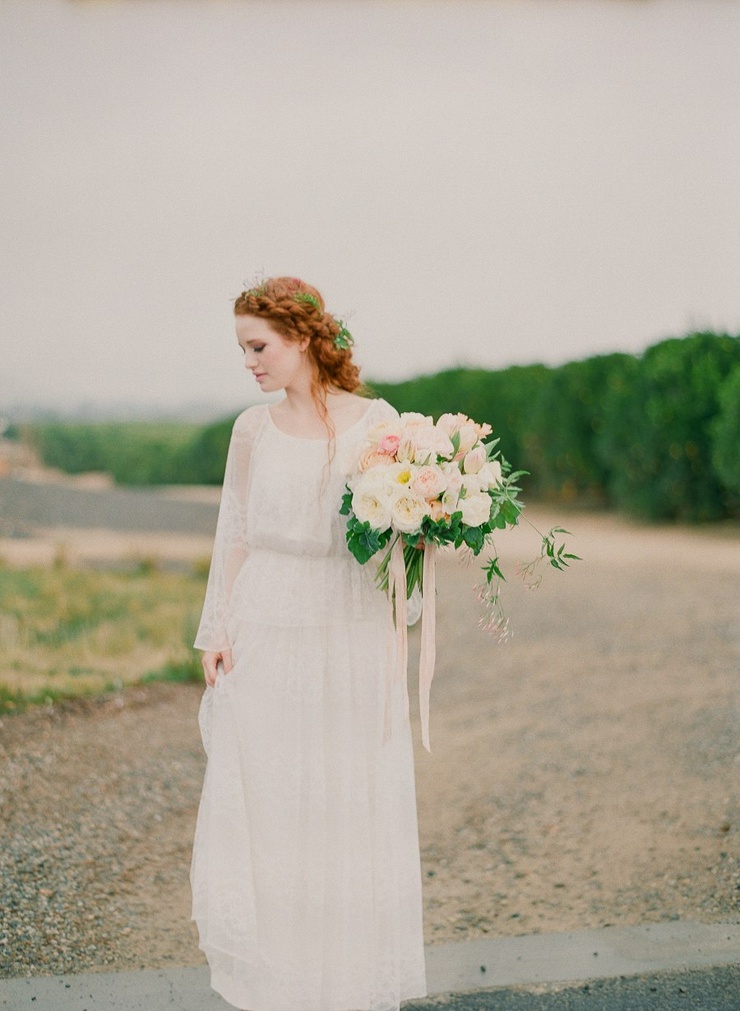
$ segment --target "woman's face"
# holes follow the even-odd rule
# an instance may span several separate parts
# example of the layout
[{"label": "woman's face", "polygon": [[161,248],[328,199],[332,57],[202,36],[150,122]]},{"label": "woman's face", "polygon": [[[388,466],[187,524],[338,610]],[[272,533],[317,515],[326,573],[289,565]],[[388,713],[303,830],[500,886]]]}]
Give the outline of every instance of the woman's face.
[{"label": "woman's face", "polygon": [[311,386],[311,364],[306,349],[308,341],[300,343],[287,340],[273,328],[265,318],[248,315],[236,315],[235,320],[237,340],[244,353],[245,366],[254,376],[262,391],[273,392],[283,389]]}]

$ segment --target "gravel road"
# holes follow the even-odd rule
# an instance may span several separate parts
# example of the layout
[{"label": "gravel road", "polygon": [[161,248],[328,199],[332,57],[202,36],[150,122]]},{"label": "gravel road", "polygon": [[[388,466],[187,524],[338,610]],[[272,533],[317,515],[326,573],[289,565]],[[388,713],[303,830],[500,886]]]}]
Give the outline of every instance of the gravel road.
[{"label": "gravel road", "polygon": [[[506,587],[514,639],[500,646],[478,630],[473,571],[443,559],[439,565],[438,660],[432,700],[432,755],[417,747],[417,782],[428,941],[681,919],[709,922],[735,920],[740,916],[738,686],[740,651],[740,543],[736,529],[704,531],[640,527],[609,516],[561,515],[585,560],[565,575],[550,573],[536,593],[526,592],[514,576]],[[0,726],[0,974],[8,976],[202,963],[189,917],[188,860],[204,760],[196,728],[199,686],[152,685],[93,702],[5,717]],[[135,495],[152,523],[163,518],[162,496]],[[508,564],[532,546],[514,538],[501,554]],[[7,481],[0,483],[3,507],[9,502]],[[540,510],[535,516],[545,525],[551,518]],[[412,634],[412,669],[418,633]],[[51,516],[35,513],[46,527]]]}]

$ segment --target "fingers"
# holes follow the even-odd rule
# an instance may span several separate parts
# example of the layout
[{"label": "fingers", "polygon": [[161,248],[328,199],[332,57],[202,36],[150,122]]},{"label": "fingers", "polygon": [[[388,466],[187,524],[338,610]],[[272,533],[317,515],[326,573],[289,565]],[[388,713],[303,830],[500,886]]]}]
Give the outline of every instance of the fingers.
[{"label": "fingers", "polygon": [[209,652],[203,652],[202,661],[205,681],[208,686],[213,687],[215,684],[218,672],[217,667],[218,662],[222,655],[218,652]]},{"label": "fingers", "polygon": [[205,651],[202,656],[202,663],[205,681],[208,686],[214,687],[219,673],[219,665],[222,665],[223,674],[227,674],[233,669],[233,658],[231,649],[221,651]]}]

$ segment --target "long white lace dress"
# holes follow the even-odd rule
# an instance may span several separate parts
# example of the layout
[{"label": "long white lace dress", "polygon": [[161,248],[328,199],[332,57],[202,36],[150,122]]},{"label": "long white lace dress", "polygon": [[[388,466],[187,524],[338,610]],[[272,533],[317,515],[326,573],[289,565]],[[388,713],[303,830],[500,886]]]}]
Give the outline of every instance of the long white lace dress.
[{"label": "long white lace dress", "polygon": [[425,995],[420,866],[412,746],[398,681],[394,685],[392,736],[384,742],[385,666],[387,662],[387,601],[374,584],[372,566],[360,566],[346,548],[344,519],[337,514],[347,474],[368,427],[396,413],[385,401],[371,401],[362,420],[336,438],[336,452],[330,464],[327,441],[293,437],[277,428],[266,405],[250,408],[238,417],[232,434],[207,594],[196,646],[207,650],[233,649],[236,666],[204,694],[199,721],[208,760],[195,836],[191,872],[193,914],[210,967],[212,987],[234,1006],[251,1011],[393,1011],[402,1000]]}]

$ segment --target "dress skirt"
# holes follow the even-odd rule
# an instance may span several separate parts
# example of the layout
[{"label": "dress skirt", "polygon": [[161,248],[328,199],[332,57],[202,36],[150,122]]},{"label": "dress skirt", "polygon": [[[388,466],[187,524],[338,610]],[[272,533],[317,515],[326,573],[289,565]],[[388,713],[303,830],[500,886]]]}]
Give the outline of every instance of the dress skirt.
[{"label": "dress skirt", "polygon": [[211,970],[213,988],[235,1007],[252,1011],[397,1011],[402,1000],[425,995],[421,886],[412,747],[399,684],[393,686],[393,725],[390,740],[384,740],[383,724],[388,656],[386,600],[349,555],[310,556],[263,548],[251,551],[237,578],[228,614],[235,667],[204,692],[199,721],[208,760],[195,837],[191,875],[194,917]]}]

